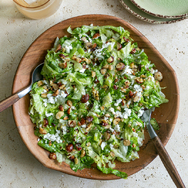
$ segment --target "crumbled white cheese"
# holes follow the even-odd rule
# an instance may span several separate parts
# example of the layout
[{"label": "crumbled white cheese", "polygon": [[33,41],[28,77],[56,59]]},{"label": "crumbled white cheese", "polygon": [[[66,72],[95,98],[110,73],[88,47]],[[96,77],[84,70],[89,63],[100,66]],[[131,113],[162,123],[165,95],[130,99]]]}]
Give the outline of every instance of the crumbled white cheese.
[{"label": "crumbled white cheese", "polygon": [[46,117],[53,116],[53,113],[46,113],[48,112],[45,113]]},{"label": "crumbled white cheese", "polygon": [[144,111],[143,107],[142,110],[141,108],[138,112],[138,117],[141,117],[143,115]]},{"label": "crumbled white cheese", "polygon": [[114,106],[118,106],[122,101],[122,99],[118,99],[118,101],[117,99],[115,104],[114,102]]},{"label": "crumbled white cheese", "polygon": [[127,64],[124,69],[123,69],[121,74],[123,75],[126,74],[131,75],[133,72],[131,68],[130,70],[130,68]]},{"label": "crumbled white cheese", "polygon": [[46,139],[52,141],[56,141],[58,143],[62,143],[62,141],[59,135],[60,133],[59,129],[58,131],[57,129],[55,134],[52,134],[48,133],[44,135],[44,139]]},{"label": "crumbled white cheese", "polygon": [[73,47],[72,46],[71,41],[67,40],[66,39],[62,46],[63,47],[65,48],[66,52],[66,53],[70,53],[70,51]]},{"label": "crumbled white cheese", "polygon": [[102,142],[101,145],[101,146],[102,151],[107,144],[106,142]]},{"label": "crumbled white cheese", "polygon": [[126,119],[131,115],[131,109],[125,108],[124,107],[125,112],[123,112],[123,118]]},{"label": "crumbled white cheese", "polygon": [[109,144],[111,151],[113,148],[113,144]]},{"label": "crumbled white cheese", "polygon": [[51,95],[53,94],[47,94],[48,102],[48,103],[55,104],[55,101],[53,96]]},{"label": "crumbled white cheese", "polygon": [[124,112],[116,111],[115,113],[114,108],[111,107],[109,110],[112,114],[118,117],[126,119],[131,115],[131,109],[129,109],[126,107],[124,108]]},{"label": "crumbled white cheese", "polygon": [[155,80],[153,76],[149,76],[148,79],[150,81],[155,82]]},{"label": "crumbled white cheese", "polygon": [[66,94],[62,89],[61,94],[61,96],[65,98],[66,98],[68,94]]},{"label": "crumbled white cheese", "polygon": [[114,129],[116,132],[120,132],[120,127],[118,123],[117,125],[115,125]]},{"label": "crumbled white cheese", "polygon": [[82,68],[84,69],[79,70],[79,72],[84,73],[86,69]]},{"label": "crumbled white cheese", "polygon": [[84,124],[80,126],[83,128],[86,128],[86,124]]},{"label": "crumbled white cheese", "polygon": [[109,110],[112,114],[115,114],[114,108],[110,107]]},{"label": "crumbled white cheese", "polygon": [[140,85],[136,84],[134,85],[134,89],[136,92],[140,92],[143,91],[142,87]]}]

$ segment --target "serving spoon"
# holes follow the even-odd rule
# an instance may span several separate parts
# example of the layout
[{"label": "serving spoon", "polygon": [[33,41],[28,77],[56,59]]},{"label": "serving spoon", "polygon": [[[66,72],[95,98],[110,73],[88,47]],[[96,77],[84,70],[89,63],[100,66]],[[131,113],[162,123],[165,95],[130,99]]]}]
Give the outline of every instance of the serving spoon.
[{"label": "serving spoon", "polygon": [[174,164],[165,148],[160,139],[157,135],[152,126],[150,122],[152,111],[153,111],[152,108],[146,111],[145,112],[147,118],[149,119],[145,120],[150,137],[152,140],[159,155],[164,165],[172,179],[175,184],[178,188],[185,188],[185,186]]},{"label": "serving spoon", "polygon": [[27,94],[31,91],[32,87],[32,85],[33,83],[38,81],[42,79],[42,75],[40,74],[43,66],[45,64],[43,63],[40,64],[36,67],[32,73],[31,84],[27,87],[21,91],[17,93],[16,93],[4,100],[0,102],[0,112],[1,112],[6,109],[10,106],[12,105]]}]

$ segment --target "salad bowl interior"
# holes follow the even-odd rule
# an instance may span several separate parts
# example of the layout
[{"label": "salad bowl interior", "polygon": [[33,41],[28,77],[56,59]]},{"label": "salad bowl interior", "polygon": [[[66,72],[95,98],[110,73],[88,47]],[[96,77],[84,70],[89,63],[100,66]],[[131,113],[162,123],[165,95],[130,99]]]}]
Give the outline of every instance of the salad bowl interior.
[{"label": "salad bowl interior", "polygon": [[[105,15],[85,15],[83,16],[75,17],[61,22],[48,29],[33,42],[24,55],[17,70],[14,80],[12,93],[15,93],[26,87],[30,84],[32,70],[39,64],[43,62],[48,49],[52,49],[56,37],[61,37],[65,35],[69,35],[67,32],[67,28],[71,25],[72,29],[84,25],[88,25],[92,24],[98,26],[108,25],[117,26],[121,26],[130,32],[131,36],[138,45],[141,50],[142,48],[148,56],[150,61],[155,64],[157,69],[163,74],[164,78],[161,83],[161,87],[166,87],[163,91],[169,101],[168,103],[163,104],[153,112],[153,116],[158,121],[160,128],[157,133],[163,144],[166,145],[174,129],[178,115],[179,105],[179,92],[177,80],[175,72],[169,64],[149,41],[146,37],[131,25],[125,21],[119,18]],[[65,163],[60,164],[49,158],[49,153],[45,150],[37,145],[38,137],[34,135],[34,124],[32,123],[28,114],[30,99],[29,94],[13,105],[13,112],[16,125],[25,144],[33,155],[45,166],[49,168],[80,177],[92,179],[107,180],[119,178],[117,176],[110,174],[107,175],[97,170],[95,165],[88,169],[79,170],[75,172],[71,169],[69,165]],[[144,143],[139,152],[139,159],[137,159],[128,163],[116,162],[116,169],[127,173],[129,176],[139,171],[149,164],[158,155],[146,129]]]}]

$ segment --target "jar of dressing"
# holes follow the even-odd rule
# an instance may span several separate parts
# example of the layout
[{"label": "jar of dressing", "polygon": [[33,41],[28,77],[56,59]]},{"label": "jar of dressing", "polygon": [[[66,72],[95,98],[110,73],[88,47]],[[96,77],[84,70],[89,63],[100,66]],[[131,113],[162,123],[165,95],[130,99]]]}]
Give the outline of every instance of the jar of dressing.
[{"label": "jar of dressing", "polygon": [[25,16],[32,19],[42,19],[50,16],[56,12],[60,6],[62,2],[62,0],[12,0],[14,1],[17,8],[20,12],[21,13]]}]

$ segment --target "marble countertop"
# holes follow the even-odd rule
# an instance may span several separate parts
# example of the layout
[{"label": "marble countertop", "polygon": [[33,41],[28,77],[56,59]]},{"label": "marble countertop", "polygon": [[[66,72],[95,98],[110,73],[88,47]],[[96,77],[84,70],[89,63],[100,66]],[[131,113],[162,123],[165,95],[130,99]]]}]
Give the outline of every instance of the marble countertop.
[{"label": "marble countertop", "polygon": [[[144,34],[154,45],[174,69],[177,75],[180,89],[180,110],[176,126],[172,135],[166,147],[184,182],[188,186],[188,120],[188,86],[187,82],[188,68],[187,64],[188,60],[188,19],[175,23],[167,25],[153,25],[139,20],[126,11],[118,1],[110,0],[75,0],[63,1],[62,5],[56,13],[50,17],[42,20],[29,20],[20,14],[14,5],[12,0],[0,0],[0,83],[0,100],[1,100],[11,95],[13,81],[16,70],[23,55],[32,42],[44,31],[55,24],[65,19],[84,14],[104,14],[116,16],[130,23]],[[144,188],[148,187],[157,188],[161,187],[172,188],[175,186],[163,165],[159,157],[158,157],[141,171],[131,176],[126,180],[122,179],[109,181],[102,181],[79,178],[46,168],[40,163],[34,157],[28,150],[24,144],[18,132],[13,118],[12,109],[8,108],[0,114],[0,187],[7,188],[20,188],[24,187],[33,188],[49,188],[53,187],[70,188],[78,187],[87,188],[87,187],[94,188],[96,187],[101,188],[125,187]]]}]

